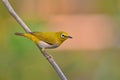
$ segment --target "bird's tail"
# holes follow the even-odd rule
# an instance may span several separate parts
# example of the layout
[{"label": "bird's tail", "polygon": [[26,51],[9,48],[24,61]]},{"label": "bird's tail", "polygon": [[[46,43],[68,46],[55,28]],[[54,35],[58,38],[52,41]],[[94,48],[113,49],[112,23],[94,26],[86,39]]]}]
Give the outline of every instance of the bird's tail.
[{"label": "bird's tail", "polygon": [[22,33],[16,32],[15,35],[22,36],[24,36],[24,33]]},{"label": "bird's tail", "polygon": [[33,42],[38,43],[40,40],[36,37],[30,33],[20,33],[16,32],[15,35],[22,36],[23,36],[33,41]]}]

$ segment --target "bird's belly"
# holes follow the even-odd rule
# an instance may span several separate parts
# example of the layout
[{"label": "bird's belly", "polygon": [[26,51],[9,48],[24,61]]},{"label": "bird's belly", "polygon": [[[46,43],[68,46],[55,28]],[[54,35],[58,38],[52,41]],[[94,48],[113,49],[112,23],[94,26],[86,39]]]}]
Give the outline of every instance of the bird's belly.
[{"label": "bird's belly", "polygon": [[47,43],[43,41],[40,41],[39,44],[40,47],[43,48],[47,49],[59,47],[58,46],[57,44],[53,44],[53,45]]}]

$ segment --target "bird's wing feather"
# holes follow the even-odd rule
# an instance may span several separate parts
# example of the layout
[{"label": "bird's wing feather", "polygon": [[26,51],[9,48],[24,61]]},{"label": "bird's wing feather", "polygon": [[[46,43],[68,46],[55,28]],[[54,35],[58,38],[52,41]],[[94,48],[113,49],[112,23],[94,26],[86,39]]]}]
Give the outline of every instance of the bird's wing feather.
[{"label": "bird's wing feather", "polygon": [[51,45],[58,43],[57,42],[57,40],[56,35],[52,32],[31,32],[31,34],[35,36],[42,41],[43,41]]}]

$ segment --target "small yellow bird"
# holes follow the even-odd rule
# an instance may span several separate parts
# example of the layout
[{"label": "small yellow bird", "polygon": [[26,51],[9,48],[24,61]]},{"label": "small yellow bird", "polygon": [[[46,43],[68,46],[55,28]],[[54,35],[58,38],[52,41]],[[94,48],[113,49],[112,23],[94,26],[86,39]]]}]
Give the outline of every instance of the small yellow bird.
[{"label": "small yellow bird", "polygon": [[68,35],[68,33],[61,31],[59,32],[36,32],[22,33],[14,33],[17,35],[27,37],[27,38],[32,40],[33,41],[37,44],[39,43],[39,46],[43,49],[50,49],[55,48],[61,45],[66,39],[71,38],[72,38],[72,37]]}]

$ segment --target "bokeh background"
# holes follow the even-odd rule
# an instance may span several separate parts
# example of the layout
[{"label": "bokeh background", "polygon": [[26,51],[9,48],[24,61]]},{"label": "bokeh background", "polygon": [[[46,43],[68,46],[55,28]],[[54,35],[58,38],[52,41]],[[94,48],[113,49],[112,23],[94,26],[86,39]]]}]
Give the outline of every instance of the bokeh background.
[{"label": "bokeh background", "polygon": [[[10,0],[10,2],[16,11],[29,27],[33,31],[65,31],[69,33],[73,38],[66,41],[62,44],[59,48],[51,50],[47,50],[54,58],[65,74],[68,80],[120,80],[120,26],[120,0]],[[58,76],[51,66],[42,55],[37,48],[33,42],[25,38],[16,36],[13,34],[16,32],[24,32],[24,31],[8,12],[2,2],[0,0],[0,80],[60,80]]]}]

